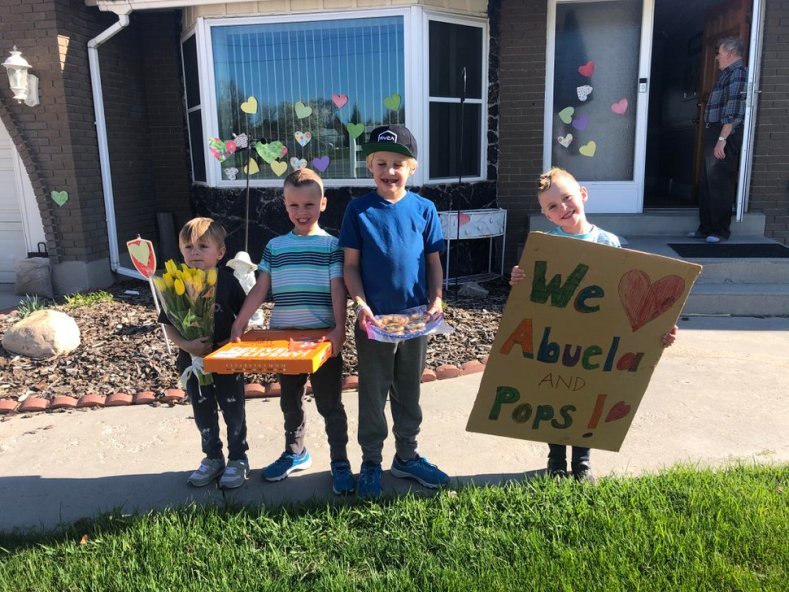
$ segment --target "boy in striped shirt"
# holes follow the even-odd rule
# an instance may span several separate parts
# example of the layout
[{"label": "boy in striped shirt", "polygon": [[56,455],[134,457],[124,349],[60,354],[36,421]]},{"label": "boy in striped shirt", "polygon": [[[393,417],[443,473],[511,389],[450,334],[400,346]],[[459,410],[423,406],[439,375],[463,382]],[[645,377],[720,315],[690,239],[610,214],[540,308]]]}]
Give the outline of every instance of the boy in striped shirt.
[{"label": "boy in striped shirt", "polygon": [[233,327],[230,340],[238,340],[245,329],[250,318],[263,302],[271,288],[274,304],[269,324],[271,329],[326,329],[326,339],[332,343],[332,356],[312,375],[278,375],[281,387],[280,405],[284,416],[285,450],[277,460],[263,469],[263,479],[274,482],[284,479],[292,472],[309,468],[313,462],[304,444],[306,421],[303,405],[307,380],[309,376],[318,411],[323,416],[330,449],[333,490],[335,494],[352,494],[355,489],[355,482],[347,456],[347,419],[341,396],[343,359],[341,353],[345,335],[346,309],[346,292],[343,279],[343,251],[338,246],[338,240],[319,227],[319,218],[327,204],[320,175],[307,168],[292,172],[284,181],[284,205],[294,229],[290,233],[272,239],[264,249],[256,284],[249,293]]}]

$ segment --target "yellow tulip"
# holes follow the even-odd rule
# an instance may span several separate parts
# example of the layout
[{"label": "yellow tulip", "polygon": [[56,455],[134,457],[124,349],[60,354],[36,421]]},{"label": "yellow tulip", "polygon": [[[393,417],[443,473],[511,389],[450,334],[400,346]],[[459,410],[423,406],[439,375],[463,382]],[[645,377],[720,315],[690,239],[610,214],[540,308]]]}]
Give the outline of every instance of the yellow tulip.
[{"label": "yellow tulip", "polygon": [[199,281],[201,283],[205,282],[205,279],[206,275],[204,270],[198,268],[194,268],[192,271],[192,275],[195,280],[195,281]]},{"label": "yellow tulip", "polygon": [[213,286],[216,284],[217,278],[217,269],[215,268],[211,268],[208,273],[207,276],[207,283],[209,286]]},{"label": "yellow tulip", "polygon": [[171,274],[171,276],[175,276],[175,272],[178,270],[176,263],[171,259],[166,262],[165,263],[165,268],[167,272]]},{"label": "yellow tulip", "polygon": [[168,272],[163,275],[162,278],[164,285],[168,288],[173,288],[174,284],[174,279],[171,273]]},{"label": "yellow tulip", "polygon": [[167,286],[166,286],[165,282],[162,278],[158,277],[154,277],[154,282],[156,286],[161,292],[165,291]]},{"label": "yellow tulip", "polygon": [[183,273],[187,274],[190,272],[190,268],[185,264],[187,263],[182,263],[181,265],[181,269]]},{"label": "yellow tulip", "polygon": [[174,286],[176,294],[180,296],[184,294],[185,290],[185,286],[183,280],[179,278],[176,278],[174,282]]}]

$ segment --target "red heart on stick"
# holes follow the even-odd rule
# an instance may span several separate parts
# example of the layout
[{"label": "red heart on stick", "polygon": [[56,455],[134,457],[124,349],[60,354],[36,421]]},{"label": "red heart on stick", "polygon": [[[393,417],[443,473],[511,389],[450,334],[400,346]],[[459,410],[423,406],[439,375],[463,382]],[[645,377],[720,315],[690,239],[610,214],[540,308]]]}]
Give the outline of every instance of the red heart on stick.
[{"label": "red heart on stick", "polygon": [[619,297],[630,323],[632,330],[636,331],[671,308],[684,292],[685,282],[683,278],[675,275],[666,276],[651,284],[648,274],[640,270],[631,270],[624,274],[620,280],[618,288]]},{"label": "red heart on stick", "polygon": [[628,415],[631,410],[631,406],[627,404],[623,401],[619,401],[610,409],[606,417],[605,422],[609,422],[618,420]]}]

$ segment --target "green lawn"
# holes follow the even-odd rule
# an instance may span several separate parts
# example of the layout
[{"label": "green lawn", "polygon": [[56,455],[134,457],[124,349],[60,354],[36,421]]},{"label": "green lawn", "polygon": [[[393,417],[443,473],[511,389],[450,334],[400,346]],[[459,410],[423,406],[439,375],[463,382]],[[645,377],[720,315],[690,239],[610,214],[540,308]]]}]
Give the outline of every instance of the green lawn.
[{"label": "green lawn", "polygon": [[0,535],[0,590],[216,591],[263,590],[544,590],[687,590],[692,591],[789,590],[789,466],[737,466],[719,471],[676,468],[654,476],[602,479],[597,487],[566,482],[558,483],[542,478],[495,488],[467,488],[430,497],[403,497],[375,503],[300,506],[284,509],[244,509],[188,508],[133,517],[105,516],[94,522],[79,523],[66,531],[37,536]]}]

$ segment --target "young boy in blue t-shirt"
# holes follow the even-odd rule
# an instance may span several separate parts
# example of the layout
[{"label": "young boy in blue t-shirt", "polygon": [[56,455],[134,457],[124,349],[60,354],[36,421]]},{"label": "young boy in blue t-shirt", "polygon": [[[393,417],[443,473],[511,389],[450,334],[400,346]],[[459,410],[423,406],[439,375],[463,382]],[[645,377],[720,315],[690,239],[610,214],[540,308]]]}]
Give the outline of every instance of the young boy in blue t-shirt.
[{"label": "young boy in blue t-shirt", "polygon": [[304,444],[306,421],[303,406],[307,380],[309,376],[318,411],[324,419],[330,450],[333,493],[340,495],[353,493],[355,484],[347,454],[347,417],[341,400],[343,359],[341,353],[345,337],[347,297],[343,280],[343,253],[336,238],[320,228],[318,221],[327,204],[320,175],[309,169],[300,169],[287,176],[284,182],[284,205],[293,227],[290,233],[272,239],[264,249],[257,282],[250,291],[233,326],[230,340],[239,340],[249,320],[265,299],[271,287],[274,305],[269,325],[271,329],[326,329],[326,338],[332,344],[332,356],[313,374],[278,375],[281,388],[280,405],[284,416],[285,450],[277,460],[263,469],[263,479],[273,482],[283,480],[292,472],[309,468],[313,462]]},{"label": "young boy in blue t-shirt", "polygon": [[357,490],[358,497],[377,497],[381,495],[382,451],[388,428],[384,411],[387,397],[390,398],[396,452],[391,468],[392,476],[414,479],[426,487],[436,488],[448,483],[448,476],[417,453],[417,438],[423,418],[419,403],[421,380],[426,358],[427,336],[422,336],[393,343],[385,343],[369,339],[365,331],[369,323],[380,325],[373,315],[392,314],[410,308],[424,305],[431,316],[441,312],[442,272],[440,256],[444,243],[437,211],[432,202],[406,190],[406,183],[417,167],[417,145],[408,129],[398,124],[375,128],[363,148],[377,190],[350,202],[346,210],[340,236],[340,245],[345,251],[344,275],[348,292],[357,305],[357,326],[355,332],[359,372],[359,417],[358,440],[362,450],[362,461]]}]

